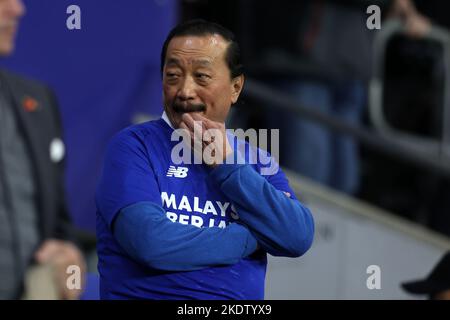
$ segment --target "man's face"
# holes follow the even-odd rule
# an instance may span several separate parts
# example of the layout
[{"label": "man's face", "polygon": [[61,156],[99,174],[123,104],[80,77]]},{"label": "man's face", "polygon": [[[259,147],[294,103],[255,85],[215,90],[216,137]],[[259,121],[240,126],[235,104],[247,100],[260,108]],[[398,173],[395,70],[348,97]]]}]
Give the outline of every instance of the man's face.
[{"label": "man's face", "polygon": [[14,45],[15,37],[19,22],[20,18],[25,14],[25,8],[21,0],[0,0],[0,56],[6,56],[11,54],[14,49]]},{"label": "man's face", "polygon": [[167,49],[163,71],[163,82],[164,108],[173,126],[178,129],[181,119],[181,115],[186,112],[197,112],[211,120],[224,123],[232,103],[236,102],[241,91],[243,83],[243,75],[232,79],[225,58],[228,42],[219,35],[208,35],[206,36],[186,36],[176,37],[171,40]]}]

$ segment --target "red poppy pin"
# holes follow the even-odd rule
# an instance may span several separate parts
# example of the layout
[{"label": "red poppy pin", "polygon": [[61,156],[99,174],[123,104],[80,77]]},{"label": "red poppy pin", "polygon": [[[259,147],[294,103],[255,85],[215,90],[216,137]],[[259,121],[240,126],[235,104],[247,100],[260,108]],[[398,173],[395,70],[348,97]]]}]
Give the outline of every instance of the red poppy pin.
[{"label": "red poppy pin", "polygon": [[24,109],[28,112],[35,112],[38,107],[38,102],[34,98],[27,96],[23,99],[22,104]]}]

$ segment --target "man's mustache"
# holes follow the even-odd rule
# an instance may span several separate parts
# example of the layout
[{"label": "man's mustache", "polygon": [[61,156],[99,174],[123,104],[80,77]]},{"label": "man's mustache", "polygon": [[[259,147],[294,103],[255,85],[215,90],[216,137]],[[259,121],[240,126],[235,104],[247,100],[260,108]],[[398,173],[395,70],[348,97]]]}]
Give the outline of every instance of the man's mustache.
[{"label": "man's mustache", "polygon": [[206,111],[206,105],[202,104],[185,104],[177,102],[175,102],[172,104],[172,108],[175,112],[180,113],[199,112]]}]

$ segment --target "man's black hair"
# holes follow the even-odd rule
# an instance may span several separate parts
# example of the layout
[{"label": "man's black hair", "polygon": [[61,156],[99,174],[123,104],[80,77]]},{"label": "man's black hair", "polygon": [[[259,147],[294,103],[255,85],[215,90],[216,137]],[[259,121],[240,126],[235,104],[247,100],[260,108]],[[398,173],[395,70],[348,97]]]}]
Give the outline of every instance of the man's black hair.
[{"label": "man's black hair", "polygon": [[225,55],[225,59],[230,71],[231,79],[243,74],[243,67],[241,63],[241,55],[239,46],[235,40],[234,34],[229,30],[222,26],[216,23],[207,21],[200,19],[195,19],[180,24],[171,30],[164,43],[161,54],[161,63],[160,70],[162,75],[167,49],[169,43],[174,37],[189,36],[204,36],[218,34],[229,43]]}]

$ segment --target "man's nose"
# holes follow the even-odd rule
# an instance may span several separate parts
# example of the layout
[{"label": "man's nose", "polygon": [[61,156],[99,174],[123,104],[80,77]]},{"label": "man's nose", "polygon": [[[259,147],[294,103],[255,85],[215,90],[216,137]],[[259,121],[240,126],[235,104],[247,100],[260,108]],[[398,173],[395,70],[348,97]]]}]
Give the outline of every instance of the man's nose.
[{"label": "man's nose", "polygon": [[181,84],[177,95],[180,100],[191,100],[195,99],[196,93],[196,85],[194,79],[191,78],[193,77],[186,77],[182,83]]},{"label": "man's nose", "polygon": [[23,4],[22,0],[6,0],[7,4],[7,10],[10,15],[14,17],[18,18],[24,15],[26,11],[25,5]]}]

